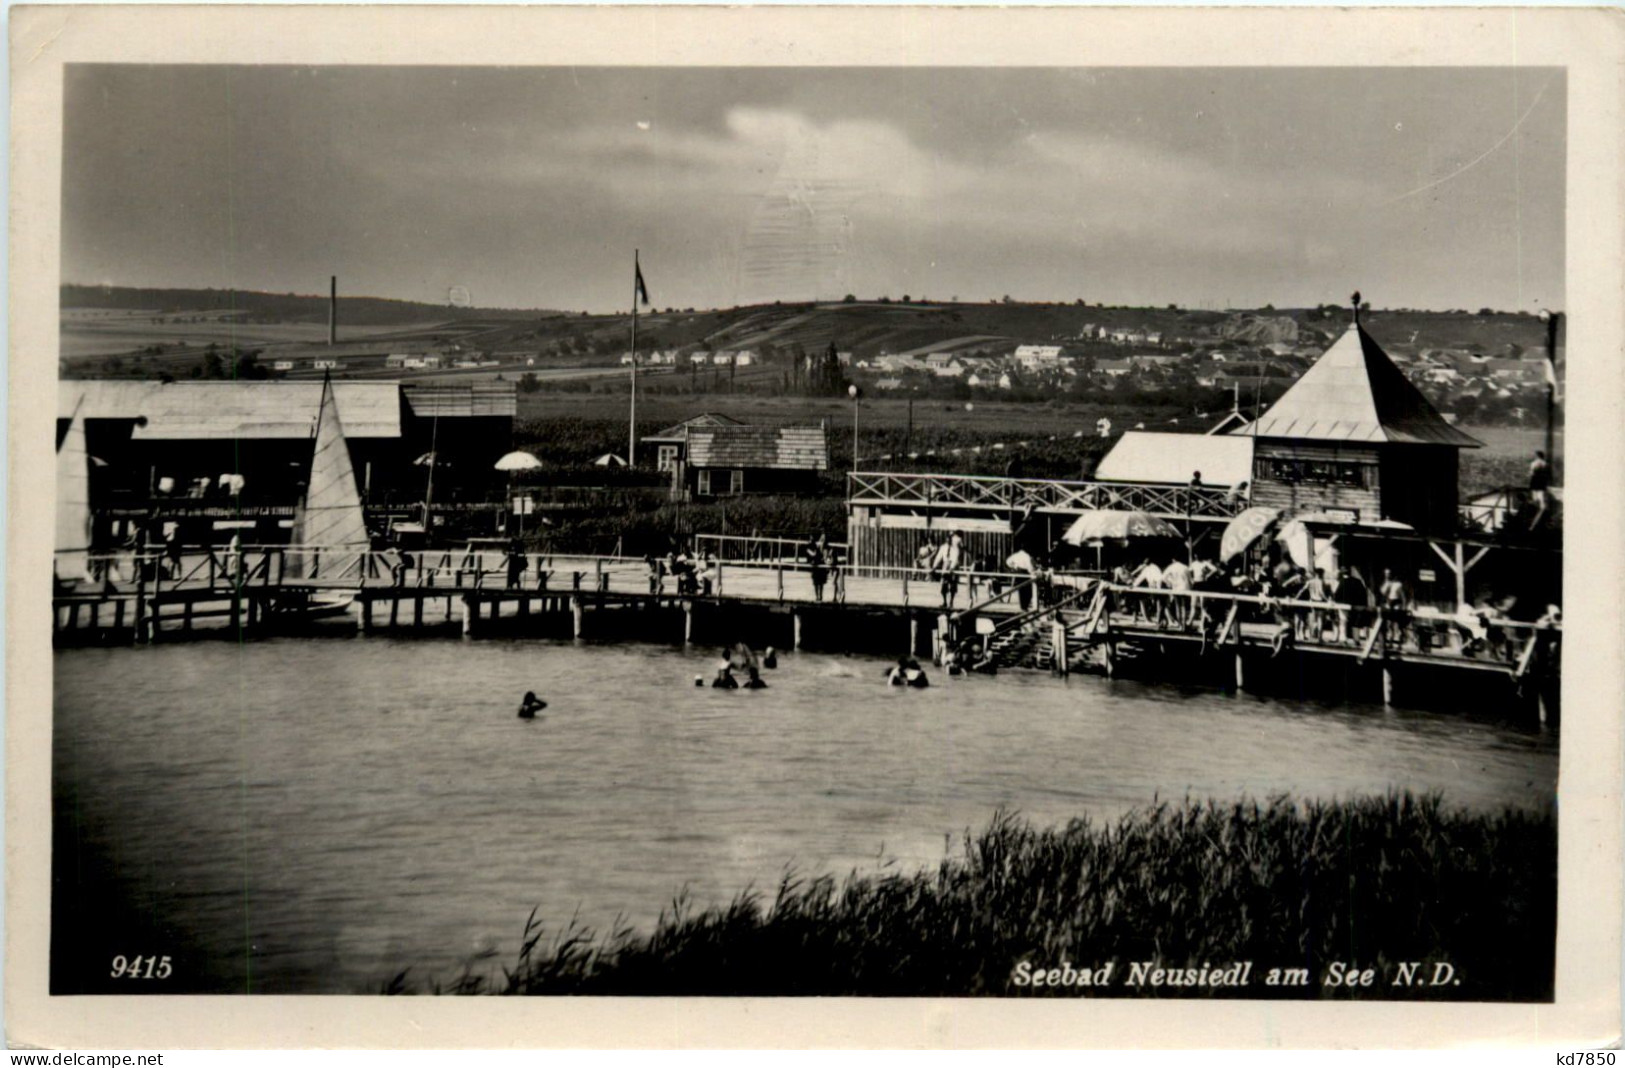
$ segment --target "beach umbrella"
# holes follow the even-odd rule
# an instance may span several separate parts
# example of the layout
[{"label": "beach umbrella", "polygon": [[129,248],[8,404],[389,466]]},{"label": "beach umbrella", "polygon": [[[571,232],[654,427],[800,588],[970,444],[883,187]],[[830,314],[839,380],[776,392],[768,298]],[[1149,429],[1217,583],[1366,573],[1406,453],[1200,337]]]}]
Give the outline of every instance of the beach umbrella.
[{"label": "beach umbrella", "polygon": [[1083,513],[1068,529],[1061,539],[1075,547],[1089,541],[1111,539],[1180,538],[1178,531],[1167,522],[1140,511],[1097,510]]},{"label": "beach umbrella", "polygon": [[496,470],[508,472],[540,469],[544,465],[533,455],[524,451],[515,451],[506,454],[497,460],[494,466]]},{"label": "beach umbrella", "polygon": [[[1314,542],[1307,524],[1348,525],[1348,521],[1323,512],[1297,513],[1282,523],[1275,537],[1286,549],[1291,558],[1299,567],[1307,569],[1313,566],[1331,571],[1337,558],[1330,543],[1320,546],[1311,565],[1310,553]],[[1387,530],[1412,530],[1411,526],[1398,521],[1382,520],[1368,525]]]},{"label": "beach umbrella", "polygon": [[1243,552],[1280,519],[1281,509],[1261,506],[1254,506],[1246,509],[1233,518],[1226,527],[1221,538],[1219,558],[1221,562],[1228,562]]}]

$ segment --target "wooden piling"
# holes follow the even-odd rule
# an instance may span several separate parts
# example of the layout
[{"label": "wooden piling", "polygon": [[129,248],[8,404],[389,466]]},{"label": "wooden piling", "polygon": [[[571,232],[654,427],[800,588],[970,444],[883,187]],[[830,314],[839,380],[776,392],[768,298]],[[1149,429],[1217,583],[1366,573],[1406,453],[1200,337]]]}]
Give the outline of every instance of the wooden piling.
[{"label": "wooden piling", "polygon": [[389,613],[389,626],[391,630],[395,629],[398,625],[398,616],[400,603],[400,599],[398,595],[391,595]]},{"label": "wooden piling", "polygon": [[471,637],[474,633],[480,603],[470,594],[465,593],[461,598],[462,634],[465,638]]},{"label": "wooden piling", "polygon": [[573,596],[570,600],[570,606],[572,617],[573,637],[578,640],[583,637],[584,623],[584,610],[582,601],[579,596]]},{"label": "wooden piling", "polygon": [[425,598],[420,594],[413,596],[413,629],[420,629],[423,624],[423,611]]},{"label": "wooden piling", "polygon": [[692,642],[693,621],[693,602],[685,599],[682,604],[683,612],[683,641],[686,646]]},{"label": "wooden piling", "polygon": [[1245,679],[1244,660],[1239,643],[1234,655],[1234,672],[1235,684],[1237,691],[1241,691],[1245,689]]},{"label": "wooden piling", "polygon": [[802,617],[800,611],[792,611],[791,615],[792,621],[792,649],[797,650],[801,649],[802,633]]},{"label": "wooden piling", "polygon": [[1392,704],[1394,685],[1392,669],[1385,664],[1381,670],[1383,704],[1387,706]]},{"label": "wooden piling", "polygon": [[138,566],[137,571],[137,581],[136,600],[134,614],[134,624],[137,642],[143,642],[147,641],[146,610],[146,590],[145,573]]},{"label": "wooden piling", "polygon": [[1066,628],[1064,623],[1057,618],[1052,620],[1051,627],[1052,657],[1052,671],[1065,678],[1069,673],[1069,666],[1066,639]]}]

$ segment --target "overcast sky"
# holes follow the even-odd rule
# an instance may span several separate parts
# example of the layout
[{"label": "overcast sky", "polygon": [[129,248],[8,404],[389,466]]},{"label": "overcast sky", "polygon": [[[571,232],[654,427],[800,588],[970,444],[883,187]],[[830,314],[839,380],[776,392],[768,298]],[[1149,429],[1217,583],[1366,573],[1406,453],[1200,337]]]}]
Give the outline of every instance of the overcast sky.
[{"label": "overcast sky", "polygon": [[343,293],[443,302],[451,286],[466,286],[479,306],[612,310],[629,306],[632,249],[638,248],[656,307],[883,296],[1234,306],[1338,303],[1357,287],[1378,307],[1561,308],[1566,85],[1561,70],[482,69],[460,68],[71,66],[66,80],[62,269],[65,282],[323,292],[334,273]]}]

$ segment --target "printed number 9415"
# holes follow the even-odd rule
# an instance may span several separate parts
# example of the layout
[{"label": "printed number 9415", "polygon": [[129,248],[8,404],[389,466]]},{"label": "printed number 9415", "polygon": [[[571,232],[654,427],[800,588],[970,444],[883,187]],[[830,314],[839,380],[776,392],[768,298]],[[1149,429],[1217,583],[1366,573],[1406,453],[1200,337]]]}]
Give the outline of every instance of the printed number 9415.
[{"label": "printed number 9415", "polygon": [[129,959],[119,954],[112,959],[111,978],[155,979],[166,979],[170,977],[173,970],[170,956],[142,955]]}]

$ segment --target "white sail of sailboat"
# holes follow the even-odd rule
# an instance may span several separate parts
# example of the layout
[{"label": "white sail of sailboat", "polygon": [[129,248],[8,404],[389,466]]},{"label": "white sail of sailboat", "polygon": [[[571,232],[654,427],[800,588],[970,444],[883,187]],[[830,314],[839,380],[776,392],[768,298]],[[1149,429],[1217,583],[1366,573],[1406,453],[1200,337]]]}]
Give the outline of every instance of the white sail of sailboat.
[{"label": "white sail of sailboat", "polygon": [[317,420],[309,482],[295,516],[290,556],[284,573],[292,577],[318,577],[362,583],[361,563],[370,546],[358,489],[331,381],[325,377]]},{"label": "white sail of sailboat", "polygon": [[89,457],[86,449],[84,421],[80,413],[84,398],[82,394],[74,408],[66,435],[57,451],[56,472],[57,497],[54,572],[59,581],[83,581],[89,579],[89,559],[91,524],[89,501]]}]

